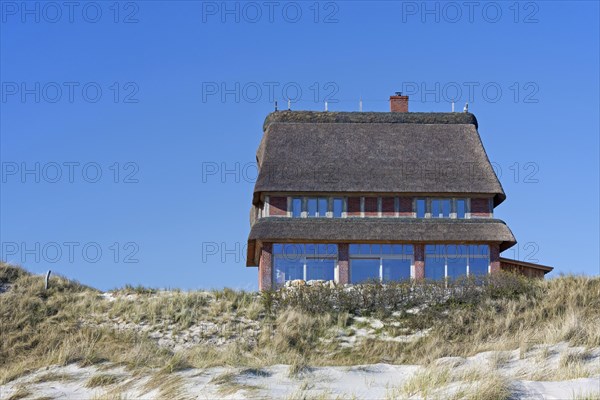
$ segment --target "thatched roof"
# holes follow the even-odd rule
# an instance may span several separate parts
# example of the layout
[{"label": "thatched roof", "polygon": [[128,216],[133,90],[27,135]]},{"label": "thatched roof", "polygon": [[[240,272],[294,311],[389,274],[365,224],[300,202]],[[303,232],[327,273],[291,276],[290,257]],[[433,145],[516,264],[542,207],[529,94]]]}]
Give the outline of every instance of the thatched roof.
[{"label": "thatched roof", "polygon": [[260,170],[254,191],[254,204],[258,204],[262,192],[319,192],[436,194],[468,195],[473,194],[493,196],[496,205],[505,200],[505,195],[486,154],[477,131],[477,119],[470,113],[392,113],[322,112],[286,111],[271,113],[266,119],[264,125],[265,131],[257,153],[257,159]]},{"label": "thatched roof", "polygon": [[496,219],[423,219],[401,218],[302,218],[270,217],[257,220],[252,227],[249,237],[249,248],[247,262],[248,266],[257,265],[258,261],[254,252],[255,246],[255,241],[283,243],[287,242],[310,243],[314,242],[351,243],[363,243],[367,242],[388,243],[398,242],[409,243],[473,243],[494,242],[500,244],[500,252],[514,245],[517,241],[508,227],[503,221]]}]

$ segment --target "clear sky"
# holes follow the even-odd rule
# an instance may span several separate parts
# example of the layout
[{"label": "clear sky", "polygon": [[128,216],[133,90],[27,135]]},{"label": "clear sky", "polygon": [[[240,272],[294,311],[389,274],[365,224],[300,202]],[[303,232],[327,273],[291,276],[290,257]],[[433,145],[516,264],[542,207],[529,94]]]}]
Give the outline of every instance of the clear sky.
[{"label": "clear sky", "polygon": [[261,138],[263,121],[277,99],[282,109],[291,97],[293,109],[323,110],[325,99],[331,111],[357,111],[361,97],[364,111],[388,111],[388,96],[398,90],[410,95],[410,111],[450,111],[453,97],[460,112],[466,101],[479,122],[479,132],[508,197],[494,214],[507,222],[520,243],[502,255],[555,266],[554,276],[561,273],[599,274],[599,2],[320,2],[202,2],[198,1],[78,2],[2,2],[1,17],[1,226],[2,258],[38,273],[50,269],[104,290],[129,284],[190,289],[220,287],[257,289],[257,269],[246,268],[244,260],[255,169],[255,152]]}]

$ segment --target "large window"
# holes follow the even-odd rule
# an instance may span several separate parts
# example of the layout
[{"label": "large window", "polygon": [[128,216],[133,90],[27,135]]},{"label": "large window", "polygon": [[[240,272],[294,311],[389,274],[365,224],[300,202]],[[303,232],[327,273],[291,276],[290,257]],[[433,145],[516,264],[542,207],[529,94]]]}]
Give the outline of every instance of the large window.
[{"label": "large window", "polygon": [[413,261],[413,245],[389,244],[350,244],[350,283],[360,283],[372,280],[383,281],[383,282],[404,280],[411,278],[411,273]]},{"label": "large window", "polygon": [[337,245],[333,244],[273,244],[273,280],[276,286],[282,286],[287,281],[300,279],[305,280],[334,280],[337,261]]},{"label": "large window", "polygon": [[488,273],[489,267],[489,246],[485,245],[425,245],[425,277],[428,279],[441,279],[445,278],[454,279],[464,276],[471,275],[484,275]]}]

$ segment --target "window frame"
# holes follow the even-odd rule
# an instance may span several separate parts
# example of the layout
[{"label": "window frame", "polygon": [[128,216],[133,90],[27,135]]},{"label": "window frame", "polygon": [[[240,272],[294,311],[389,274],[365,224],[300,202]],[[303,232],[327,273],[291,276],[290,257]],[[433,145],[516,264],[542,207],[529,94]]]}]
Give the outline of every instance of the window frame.
[{"label": "window frame", "polygon": [[[416,219],[471,219],[470,210],[470,198],[466,197],[416,197],[413,204],[413,213]],[[459,201],[464,202],[464,217],[460,218],[458,217],[457,206]],[[439,212],[434,216],[433,210],[434,202],[439,202],[439,205],[442,216],[439,216]],[[443,215],[444,202],[449,202],[449,212],[447,217]],[[419,205],[424,203],[424,211],[423,216],[419,216]]]},{"label": "window frame", "polygon": [[[415,275],[414,260],[415,252],[413,244],[396,244],[403,246],[402,254],[387,254],[383,253],[383,244],[363,243],[358,243],[353,245],[364,246],[368,244],[370,249],[369,254],[357,254],[349,251],[349,282],[352,282],[353,260],[366,259],[379,259],[379,282],[386,283],[383,279],[383,260],[408,260],[410,263],[410,275],[409,279],[414,279]],[[374,245],[380,246],[380,252],[374,254],[372,251]],[[404,246],[411,246],[411,253],[405,253]],[[386,281],[389,282],[397,282],[395,281]]]},{"label": "window frame", "polygon": [[[441,256],[436,253],[434,254],[428,253],[427,246],[444,246],[444,280],[453,279],[457,279],[448,276],[448,246],[466,246],[466,252],[464,256],[467,260],[465,277],[468,277],[472,275],[470,270],[471,264],[471,259],[474,258],[480,259],[487,258],[487,274],[491,273],[491,265],[490,248],[489,244],[480,244],[465,244],[467,245],[459,244],[425,244],[424,253],[424,270],[425,276],[427,269],[427,258],[433,256],[438,258]],[[473,245],[478,247],[483,246],[487,247],[487,251],[486,254],[482,254],[478,253],[472,254],[470,249]],[[480,275],[478,274],[473,276]]]},{"label": "window frame", "polygon": [[[337,244],[309,243],[273,243],[271,280],[274,288],[285,286],[285,281],[281,284],[277,282],[277,275],[276,260],[281,258],[286,259],[292,259],[290,255],[286,255],[285,250],[285,245],[302,246],[302,252],[295,254],[293,259],[302,262],[302,280],[307,281],[308,271],[307,260],[313,259],[322,260],[333,260],[334,264],[333,273],[333,281],[337,283],[338,282],[339,254],[339,248]],[[318,251],[318,245],[323,245],[327,246],[326,252],[322,253]],[[316,246],[316,252],[307,252],[306,248],[308,246]],[[328,247],[331,246],[335,246],[335,252],[330,253]],[[275,246],[282,246],[281,252],[277,252]]]}]

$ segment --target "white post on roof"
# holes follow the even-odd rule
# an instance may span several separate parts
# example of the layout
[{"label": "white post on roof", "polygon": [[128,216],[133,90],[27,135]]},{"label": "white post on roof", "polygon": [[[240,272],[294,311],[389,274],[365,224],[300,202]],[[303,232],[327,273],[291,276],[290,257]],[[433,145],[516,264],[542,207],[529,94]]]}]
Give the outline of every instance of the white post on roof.
[{"label": "white post on roof", "polygon": [[359,111],[362,112],[363,110],[363,106],[362,97],[360,97],[359,102]]},{"label": "white post on roof", "polygon": [[455,110],[454,101],[452,101],[451,106],[451,112],[453,112],[454,114]]},{"label": "white post on roof", "polygon": [[291,109],[291,101],[292,100],[288,99],[288,111],[292,110]]},{"label": "white post on roof", "polygon": [[329,111],[328,110],[328,103],[326,100],[324,104],[325,104],[325,112]]}]

